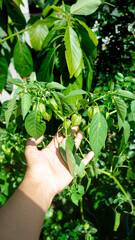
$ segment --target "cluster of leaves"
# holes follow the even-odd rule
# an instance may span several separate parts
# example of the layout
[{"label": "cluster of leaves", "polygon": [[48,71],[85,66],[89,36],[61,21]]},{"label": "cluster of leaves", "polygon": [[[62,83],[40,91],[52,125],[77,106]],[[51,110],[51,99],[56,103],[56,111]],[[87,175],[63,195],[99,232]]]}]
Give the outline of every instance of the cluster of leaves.
[{"label": "cluster of leaves", "polygon": [[[87,23],[92,13],[96,16],[95,12],[101,3],[101,0],[89,0],[85,1],[79,0],[76,3],[68,5],[62,1],[46,1],[45,5],[41,1],[36,1],[42,12],[42,17],[33,17],[26,23],[25,18],[20,9],[21,0],[7,1],[3,0],[0,5],[0,92],[5,88],[8,92],[12,91],[13,85],[17,86],[12,99],[4,102],[0,108],[0,137],[2,144],[0,147],[1,158],[0,159],[2,168],[0,174],[0,185],[2,190],[1,205],[6,201],[6,199],[21,180],[25,170],[24,149],[24,142],[29,135],[36,139],[45,134],[45,139],[44,146],[46,146],[50,139],[50,134],[54,135],[55,131],[62,127],[62,132],[66,137],[66,145],[60,144],[60,151],[63,158],[67,164],[72,175],[75,177],[73,182],[66,191],[75,205],[80,205],[80,211],[83,224],[79,224],[77,230],[73,225],[74,231],[69,232],[70,221],[68,221],[65,232],[57,239],[63,239],[67,237],[81,239],[85,236],[85,239],[97,239],[93,236],[96,232],[90,224],[84,224],[83,196],[86,196],[84,203],[92,202],[93,209],[96,211],[105,206],[110,207],[116,213],[113,217],[113,222],[115,232],[120,225],[120,217],[123,212],[128,212],[134,216],[135,211],[132,199],[134,198],[134,184],[135,176],[133,164],[134,152],[135,119],[134,56],[134,52],[132,52],[132,59],[133,63],[127,73],[122,73],[118,72],[112,79],[112,74],[106,77],[108,83],[104,83],[102,77],[104,72],[100,72],[100,78],[98,82],[92,82],[93,76],[94,61],[97,56],[97,49],[98,41],[94,33],[89,27]],[[79,153],[76,153],[74,140],[71,137],[71,126],[76,126],[77,124],[84,135]],[[82,158],[92,149],[95,154],[95,159],[89,164],[85,170],[80,158]],[[11,62],[20,76],[16,79],[12,78],[9,68]],[[51,239],[56,238],[62,225],[55,224],[58,228],[52,234]],[[54,224],[48,221],[48,231],[50,236],[50,230]],[[98,178],[98,185],[96,183],[95,178]],[[100,60],[100,54],[96,61]],[[11,182],[12,189],[9,192]],[[122,167],[126,171],[121,171]],[[33,76],[36,75],[36,81]]]}]

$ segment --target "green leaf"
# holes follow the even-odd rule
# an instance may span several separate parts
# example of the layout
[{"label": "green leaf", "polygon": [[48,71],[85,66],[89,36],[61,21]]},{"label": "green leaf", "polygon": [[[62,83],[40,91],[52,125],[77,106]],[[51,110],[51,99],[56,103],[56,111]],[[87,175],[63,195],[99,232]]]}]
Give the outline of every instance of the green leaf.
[{"label": "green leaf", "polygon": [[3,0],[0,0],[0,9],[2,9],[2,6]]},{"label": "green leaf", "polygon": [[130,126],[128,122],[125,122],[123,128],[124,128],[121,142],[118,152],[120,154],[122,150],[123,150],[126,145],[126,143],[127,143],[130,136]]},{"label": "green leaf", "polygon": [[120,90],[116,91],[116,94],[120,96],[134,100],[135,100],[135,94],[132,93],[132,92],[124,90]]},{"label": "green leaf", "polygon": [[27,45],[20,41],[18,41],[15,46],[14,49],[13,57],[14,61],[15,68],[18,73],[19,73],[21,77],[26,77],[30,75],[33,70],[33,61],[30,50],[29,49],[27,46]]},{"label": "green leaf", "polygon": [[58,12],[62,12],[66,14],[66,13],[63,9],[63,8],[56,6],[52,5],[51,7],[54,11]]},{"label": "green leaf", "polygon": [[28,134],[34,138],[37,139],[44,134],[45,130],[46,130],[46,126],[45,122],[41,123],[40,124],[37,120],[38,115],[38,111],[34,110],[36,111],[33,111],[26,117],[25,122],[25,128]]},{"label": "green leaf", "polygon": [[131,112],[134,113],[135,113],[135,101],[132,101],[131,104]]},{"label": "green leaf", "polygon": [[84,163],[83,163],[76,153],[74,155],[75,161],[76,163],[74,172],[81,178],[83,177],[83,174],[85,167]]},{"label": "green leaf", "polygon": [[127,179],[129,180],[130,179],[135,180],[135,172],[134,172],[130,169],[128,169],[127,172]]},{"label": "green leaf", "polygon": [[19,87],[20,87],[24,88],[25,84],[23,83],[21,79],[11,79],[10,82],[11,83]]},{"label": "green leaf", "polygon": [[61,143],[60,142],[59,147],[60,153],[65,163],[67,164],[67,160],[66,155],[65,145]]},{"label": "green leaf", "polygon": [[107,124],[106,120],[103,115],[99,112],[97,112],[94,116],[91,122],[89,135],[90,145],[95,154],[95,155],[99,155],[98,154],[102,148],[105,144],[105,142],[107,135]]},{"label": "green leaf", "polygon": [[69,96],[67,98],[67,95],[75,90],[81,90],[83,87],[83,77],[81,73],[76,79],[73,78],[69,80],[69,79],[63,77],[64,79],[63,83],[66,88],[63,92],[63,93],[65,96],[67,101],[72,102],[70,103],[74,103],[73,104],[78,102],[78,100],[83,98],[82,94]]},{"label": "green leaf", "polygon": [[66,97],[66,98],[77,95],[87,94],[87,92],[83,90],[73,90],[75,91],[71,91]]},{"label": "green leaf", "polygon": [[63,90],[67,88],[65,87],[59,83],[55,82],[50,82],[52,83],[47,83],[46,88],[52,89]]},{"label": "green leaf", "polygon": [[14,97],[10,100],[9,101],[7,105],[7,109],[5,112],[6,128],[7,128],[9,123],[9,121],[13,112],[15,104],[16,104],[16,96]]},{"label": "green leaf", "polygon": [[35,22],[32,26],[29,31],[30,39],[31,44],[33,48],[37,51],[41,50],[41,49],[43,42],[47,35],[49,31],[48,30],[47,26],[43,23],[41,24],[39,21],[39,20]]},{"label": "green leaf", "polygon": [[24,93],[22,97],[21,98],[21,103],[22,113],[23,119],[24,119],[28,112],[30,108],[32,103],[31,99],[31,95],[28,93]]},{"label": "green leaf", "polygon": [[76,19],[82,27],[86,30],[88,34],[90,39],[91,39],[94,45],[97,46],[98,44],[98,40],[95,35],[93,31],[88,27],[86,23],[76,18]]},{"label": "green leaf", "polygon": [[[82,53],[78,37],[76,33],[72,28],[73,27],[69,26],[66,29],[65,35],[64,37],[65,41],[65,45],[66,49],[65,54],[68,68],[70,76],[71,79],[75,74],[76,78],[80,73],[80,71],[78,72],[77,70],[80,68],[80,65],[82,61]],[[77,75],[76,74],[77,71]]]},{"label": "green leaf", "polygon": [[89,92],[91,88],[93,77],[93,70],[91,64],[91,63],[87,57],[85,53],[84,52],[84,57],[87,71],[86,72],[86,90],[89,94]]},{"label": "green leaf", "polygon": [[69,136],[66,138],[66,148],[68,148],[74,155],[76,150],[75,143],[75,142],[73,138]]},{"label": "green leaf", "polygon": [[121,213],[120,213],[116,211],[115,212],[115,220],[114,227],[114,231],[118,231],[117,230],[120,224],[120,221]]},{"label": "green leaf", "polygon": [[51,76],[53,69],[54,60],[54,56],[56,49],[54,48],[50,49],[49,51],[42,62],[39,70],[37,73],[37,77],[38,81],[51,82]]},{"label": "green leaf", "polygon": [[72,176],[75,177],[75,168],[76,164],[75,159],[73,154],[67,147],[66,145],[66,156],[69,170]]},{"label": "green leaf", "polygon": [[4,57],[0,57],[0,93],[2,91],[6,83],[8,74],[8,65],[6,59]]},{"label": "green leaf", "polygon": [[72,5],[70,10],[70,14],[83,15],[85,15],[86,16],[91,14],[96,11],[99,6],[101,3],[101,1],[99,0],[79,0],[74,4]]},{"label": "green leaf", "polygon": [[114,101],[117,112],[123,121],[125,120],[127,112],[127,107],[124,101],[120,98],[115,96],[114,99]]}]

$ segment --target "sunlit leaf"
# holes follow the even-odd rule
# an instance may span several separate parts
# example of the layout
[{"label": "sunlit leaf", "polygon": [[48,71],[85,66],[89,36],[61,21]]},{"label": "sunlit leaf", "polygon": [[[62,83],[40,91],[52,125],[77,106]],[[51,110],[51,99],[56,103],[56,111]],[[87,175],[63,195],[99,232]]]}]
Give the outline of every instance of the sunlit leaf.
[{"label": "sunlit leaf", "polygon": [[118,97],[114,97],[114,101],[117,112],[123,121],[125,120],[127,112],[127,108],[126,104],[122,99]]},{"label": "sunlit leaf", "polygon": [[23,119],[24,119],[28,112],[30,108],[32,103],[31,99],[31,95],[28,93],[24,93],[22,97],[21,98],[21,103],[22,113]]},{"label": "sunlit leaf", "polygon": [[78,0],[76,3],[71,6],[71,8],[70,13],[73,14],[80,15],[84,15],[86,16],[91,14],[96,11],[99,6],[101,3],[101,1],[99,0]]},{"label": "sunlit leaf", "polygon": [[97,155],[105,144],[105,142],[107,135],[107,124],[106,120],[103,115],[99,112],[97,112],[94,116],[91,123],[90,127],[89,138],[91,147],[95,154],[96,155]]}]

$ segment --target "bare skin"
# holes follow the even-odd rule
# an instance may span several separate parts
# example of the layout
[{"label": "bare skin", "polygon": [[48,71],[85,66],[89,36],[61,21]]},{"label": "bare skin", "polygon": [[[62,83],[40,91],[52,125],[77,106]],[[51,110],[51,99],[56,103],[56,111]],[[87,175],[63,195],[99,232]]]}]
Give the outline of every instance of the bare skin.
[{"label": "bare skin", "polygon": [[[0,235],[2,240],[38,240],[41,230],[44,219],[45,214],[51,203],[55,195],[64,189],[73,179],[59,152],[59,145],[58,141],[64,143],[65,137],[61,134],[59,134],[59,137],[55,136],[48,146],[42,150],[38,150],[37,145],[43,140],[43,136],[36,141],[32,138],[27,140],[25,153],[27,164],[27,168],[26,173],[22,182],[16,191],[3,207],[1,208],[0,213]],[[82,133],[78,132],[75,139],[76,149],[78,149],[82,139]],[[94,155],[92,151],[82,160],[85,165],[87,165]],[[77,127],[72,128],[72,136],[77,131]]]}]

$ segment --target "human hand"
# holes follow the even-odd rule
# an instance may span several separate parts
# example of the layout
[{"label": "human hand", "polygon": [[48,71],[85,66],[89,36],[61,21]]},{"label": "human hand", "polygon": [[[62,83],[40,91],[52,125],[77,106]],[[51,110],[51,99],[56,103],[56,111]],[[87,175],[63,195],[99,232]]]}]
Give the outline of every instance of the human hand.
[{"label": "human hand", "polygon": [[[25,153],[27,164],[27,169],[26,174],[37,180],[41,184],[46,186],[46,183],[51,192],[52,196],[52,198],[58,193],[64,189],[73,179],[73,178],[68,168],[62,158],[59,149],[59,142],[64,143],[66,138],[60,132],[58,136],[58,138],[56,134],[55,136],[46,148],[42,150],[37,150],[37,145],[41,143],[43,139],[43,136],[36,140],[34,138],[30,138],[27,140]],[[82,132],[78,132],[76,136],[75,141],[76,148],[77,150],[81,142],[83,136]],[[86,156],[82,161],[85,165],[87,165],[89,161],[93,158],[94,154],[93,152],[89,152]],[[78,127],[73,127],[72,130],[72,137],[73,137]]]}]

